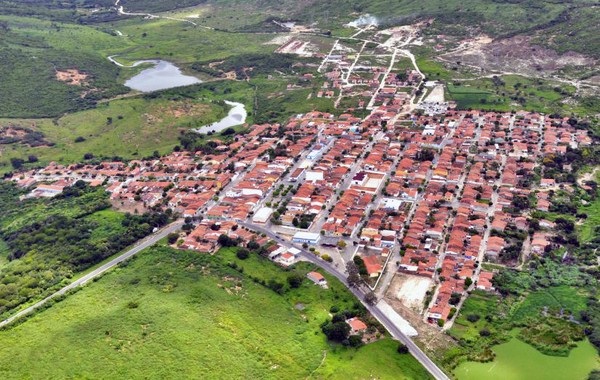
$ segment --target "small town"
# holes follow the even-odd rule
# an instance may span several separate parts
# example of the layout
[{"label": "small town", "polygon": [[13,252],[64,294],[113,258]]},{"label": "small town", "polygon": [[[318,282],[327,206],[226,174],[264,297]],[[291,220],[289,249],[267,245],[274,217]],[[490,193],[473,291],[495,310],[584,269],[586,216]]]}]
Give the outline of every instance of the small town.
[{"label": "small town", "polygon": [[0,124],[0,338],[14,353],[14,363],[3,361],[2,378],[123,377],[131,378],[426,379],[597,379],[600,374],[600,255],[600,133],[598,51],[590,26],[599,9],[590,3],[497,1],[468,3],[365,1],[260,2],[103,0],[98,2],[40,0],[37,4],[6,2],[0,21],[4,67]]},{"label": "small town", "polygon": [[[542,254],[551,247],[555,224],[549,220],[531,218],[536,211],[548,212],[553,206],[553,196],[562,191],[573,191],[572,186],[546,177],[540,161],[546,156],[565,154],[568,150],[592,144],[586,131],[574,128],[567,119],[556,119],[530,112],[503,113],[447,110],[442,114],[428,116],[417,112],[398,119],[394,105],[379,105],[364,121],[347,113],[337,118],[330,114],[314,112],[294,117],[285,125],[255,125],[247,135],[237,135],[228,142],[215,138],[208,141],[212,153],[179,151],[153,160],[122,162],[102,162],[97,165],[78,164],[67,166],[52,164],[42,169],[15,175],[10,179],[22,187],[32,187],[29,197],[53,197],[80,180],[95,186],[104,186],[114,206],[131,213],[141,213],[150,209],[169,209],[186,220],[185,231],[176,244],[179,248],[214,254],[224,243],[222,236],[248,244],[268,245],[269,258],[285,266],[298,261],[298,245],[340,268],[350,261],[357,262],[369,287],[382,296],[396,275],[404,278],[407,307],[417,310],[425,321],[447,329],[469,289],[494,290],[491,280],[495,270],[484,270],[484,262],[517,268],[529,256]],[[264,235],[263,230],[273,231],[277,240]]]}]

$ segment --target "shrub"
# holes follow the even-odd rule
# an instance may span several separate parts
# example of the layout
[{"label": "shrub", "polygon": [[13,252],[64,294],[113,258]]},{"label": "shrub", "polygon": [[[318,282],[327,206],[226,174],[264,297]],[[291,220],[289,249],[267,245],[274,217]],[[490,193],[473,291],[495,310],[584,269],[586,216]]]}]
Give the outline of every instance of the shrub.
[{"label": "shrub", "polygon": [[480,318],[481,317],[477,314],[469,314],[466,319],[470,322],[473,323],[477,322]]},{"label": "shrub", "polygon": [[240,248],[236,253],[237,258],[241,260],[245,260],[249,257],[250,253],[248,249]]},{"label": "shrub", "polygon": [[169,244],[174,244],[178,241],[179,237],[179,234],[177,233],[170,233],[167,238]]},{"label": "shrub", "polygon": [[362,345],[363,345],[362,338],[360,335],[352,335],[348,337],[348,340],[349,346],[354,347],[358,347]]},{"label": "shrub", "polygon": [[401,343],[399,343],[397,350],[398,353],[401,354],[407,354],[409,353],[409,349],[408,348],[405,344]]}]

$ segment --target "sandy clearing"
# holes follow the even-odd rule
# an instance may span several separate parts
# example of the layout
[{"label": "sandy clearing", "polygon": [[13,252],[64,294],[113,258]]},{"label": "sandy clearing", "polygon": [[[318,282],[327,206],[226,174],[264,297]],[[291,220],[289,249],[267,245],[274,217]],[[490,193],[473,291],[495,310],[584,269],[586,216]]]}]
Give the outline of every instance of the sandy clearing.
[{"label": "sandy clearing", "polygon": [[426,97],[425,102],[438,103],[442,103],[445,101],[444,98],[444,86],[442,85],[436,85],[433,89],[431,93]]},{"label": "sandy clearing", "polygon": [[423,277],[410,275],[400,275],[394,280],[397,280],[395,296],[402,304],[411,309],[419,312],[422,312],[424,300],[427,292],[431,286],[432,282],[431,279]]}]

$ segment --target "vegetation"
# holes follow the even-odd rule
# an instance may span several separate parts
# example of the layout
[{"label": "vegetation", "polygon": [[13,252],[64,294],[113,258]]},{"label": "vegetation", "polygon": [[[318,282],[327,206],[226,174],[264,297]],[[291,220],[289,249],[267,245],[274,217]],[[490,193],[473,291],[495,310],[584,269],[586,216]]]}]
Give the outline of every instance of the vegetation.
[{"label": "vegetation", "polygon": [[171,97],[139,97],[115,100],[100,105],[94,109],[69,114],[54,120],[13,120],[7,121],[10,125],[27,126],[33,125],[42,138],[51,143],[47,145],[32,146],[12,143],[0,158],[0,172],[10,170],[15,166],[10,164],[11,159],[27,160],[29,155],[35,155],[40,161],[26,166],[42,165],[52,161],[68,164],[83,161],[85,153],[90,153],[98,159],[119,157],[129,159],[147,157],[157,150],[161,155],[170,152],[178,142],[178,138],[182,132],[208,124],[220,119],[226,114],[229,107],[221,102],[203,101],[182,97],[172,93]]},{"label": "vegetation", "polygon": [[[78,25],[43,21],[30,18],[0,16],[0,58],[4,64],[0,68],[0,75],[3,79],[0,83],[0,96],[3,100],[0,105],[0,117],[54,117],[70,111],[93,107],[98,100],[127,92],[126,88],[119,83],[119,68],[107,60],[100,52],[106,49],[113,49],[119,47],[119,40],[99,30]],[[87,76],[80,85],[57,79],[56,70],[77,69]]]},{"label": "vegetation", "polygon": [[594,314],[592,303],[595,298],[596,279],[575,267],[556,262],[549,258],[531,260],[528,271],[503,270],[494,276],[494,285],[501,295],[492,294],[481,291],[473,291],[462,307],[449,333],[459,341],[460,347],[447,352],[444,362],[448,368],[452,368],[465,359],[484,362],[492,360],[494,355],[490,347],[512,339],[508,332],[516,328],[520,329],[517,338],[528,343],[544,354],[558,356],[568,356],[571,351],[587,334],[593,344],[593,336],[598,322],[589,317]]},{"label": "vegetation", "polygon": [[119,214],[111,210],[104,190],[88,188],[83,182],[77,182],[72,189],[66,189],[63,197],[46,202],[38,200],[19,201],[17,191],[6,184],[2,185],[7,194],[2,205],[3,211],[0,221],[0,233],[8,262],[0,267],[0,316],[6,316],[22,305],[36,300],[65,285],[70,278],[105,259],[152,232],[153,227],[159,227],[167,223],[168,217],[164,214],[155,213],[142,215]]},{"label": "vegetation", "polygon": [[[541,378],[550,380],[571,379],[586,379],[590,371],[598,368],[597,353],[590,343],[586,341],[579,342],[568,357],[559,357],[544,355],[529,345],[513,337],[510,341],[493,347],[493,361],[484,363],[464,362],[453,371],[456,378],[467,380],[484,379],[501,380],[514,380],[528,378]],[[518,331],[513,331],[511,335],[515,335]]]},{"label": "vegetation", "polygon": [[[327,275],[331,289],[324,289],[307,282],[280,295],[260,283],[257,279],[282,278],[290,273],[255,255],[244,261],[237,261],[234,248],[222,250],[214,256],[175,250],[165,247],[153,247],[82,290],[36,315],[18,327],[0,331],[2,346],[0,373],[4,379],[20,378],[40,374],[51,377],[90,375],[106,378],[125,376],[135,378],[151,376],[170,376],[222,378],[292,378],[319,377],[360,379],[375,371],[381,379],[429,379],[428,375],[413,357],[396,353],[397,343],[387,338],[357,349],[327,343],[319,327],[333,304],[341,308],[352,307],[355,300],[342,284]],[[243,273],[224,263],[229,261],[238,262],[246,268]],[[304,264],[292,270],[305,274],[314,267]]]},{"label": "vegetation", "polygon": [[[459,108],[464,109],[477,109],[507,111],[518,109],[549,113],[560,113],[581,112],[582,108],[576,108],[569,104],[562,102],[565,96],[572,96],[575,92],[575,87],[540,79],[535,79],[514,75],[504,75],[498,77],[478,79],[470,79],[448,83],[447,94],[450,99],[456,101]],[[594,112],[592,107],[587,112]]]}]

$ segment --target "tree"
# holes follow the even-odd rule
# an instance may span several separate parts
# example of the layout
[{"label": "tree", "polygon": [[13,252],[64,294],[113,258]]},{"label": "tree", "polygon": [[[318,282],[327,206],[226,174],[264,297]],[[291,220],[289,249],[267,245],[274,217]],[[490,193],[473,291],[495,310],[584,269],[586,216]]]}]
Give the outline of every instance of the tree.
[{"label": "tree", "polygon": [[238,245],[238,243],[236,239],[233,239],[228,236],[225,234],[221,234],[218,238],[217,243],[224,247],[233,247]]},{"label": "tree", "polygon": [[304,279],[304,277],[299,274],[295,273],[294,273],[287,278],[287,281],[290,286],[290,288],[298,288],[301,286]]},{"label": "tree", "polygon": [[38,157],[34,155],[29,155],[28,158],[28,162],[30,163],[34,163],[38,161]]},{"label": "tree", "polygon": [[267,287],[279,294],[283,294],[284,290],[284,284],[279,282],[274,279],[270,279],[267,284]]},{"label": "tree", "polygon": [[350,327],[345,321],[335,322],[328,321],[322,325],[322,330],[329,340],[341,342],[347,338],[350,331]]},{"label": "tree", "polygon": [[359,275],[363,276],[367,276],[368,274],[368,270],[367,272],[366,266],[363,259],[359,256],[354,256],[353,261],[358,269]]},{"label": "tree", "polygon": [[240,248],[236,253],[236,257],[241,260],[245,260],[249,257],[250,253],[248,249],[242,248]]},{"label": "tree", "polygon": [[21,168],[25,162],[23,159],[17,158],[11,158],[10,160],[12,167],[16,170],[17,170]]},{"label": "tree", "polygon": [[260,246],[255,240],[250,240],[252,241],[248,242],[247,247],[248,249],[255,250],[261,247]]},{"label": "tree", "polygon": [[83,157],[84,160],[90,160],[94,158],[94,155],[91,153],[85,153]]},{"label": "tree", "polygon": [[356,286],[360,283],[361,279],[359,273],[358,268],[354,262],[353,261],[349,261],[346,265],[346,269],[348,273],[347,281],[350,287],[351,286]]},{"label": "tree", "polygon": [[179,235],[178,233],[170,233],[167,238],[169,244],[173,244],[178,241]]},{"label": "tree", "polygon": [[473,282],[471,278],[469,277],[468,276],[465,280],[464,285],[465,289],[472,285]]},{"label": "tree", "polygon": [[461,294],[459,293],[453,292],[451,295],[449,302],[449,304],[453,305],[457,305],[460,301],[461,297]]},{"label": "tree", "polygon": [[377,297],[374,292],[370,291],[365,296],[365,302],[370,305],[374,305],[376,304],[378,300]]},{"label": "tree", "polygon": [[405,344],[401,343],[399,343],[397,350],[398,353],[401,354],[407,354],[409,353],[409,349],[408,348]]},{"label": "tree", "polygon": [[362,338],[360,335],[352,335],[348,337],[348,342],[349,346],[354,347],[359,347],[363,345]]}]

